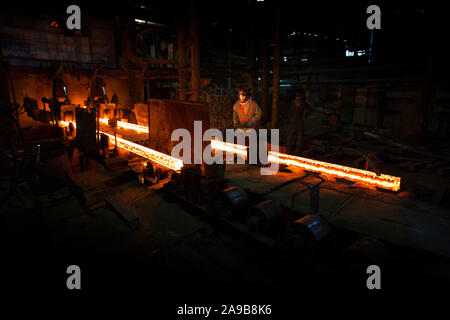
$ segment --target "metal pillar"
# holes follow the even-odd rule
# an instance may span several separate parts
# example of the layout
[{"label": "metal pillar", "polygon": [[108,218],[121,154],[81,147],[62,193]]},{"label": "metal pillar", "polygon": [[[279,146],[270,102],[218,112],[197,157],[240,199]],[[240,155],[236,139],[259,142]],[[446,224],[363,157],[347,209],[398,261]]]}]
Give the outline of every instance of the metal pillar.
[{"label": "metal pillar", "polygon": [[187,87],[187,80],[186,73],[187,69],[186,62],[186,40],[184,28],[180,25],[177,30],[177,43],[178,49],[177,47],[178,61],[178,89],[177,91],[179,100],[185,100],[185,94]]},{"label": "metal pillar", "polygon": [[270,65],[268,48],[268,44],[267,40],[263,40],[262,45],[262,54],[263,52],[262,61],[263,66],[262,79],[261,105],[263,116],[263,123],[267,123],[271,118],[269,111],[269,73]]},{"label": "metal pillar", "polygon": [[191,101],[198,101],[200,94],[200,65],[199,42],[199,36],[197,16],[196,0],[190,0],[190,14],[191,12],[190,21],[190,25],[191,47],[191,74],[192,92]]},{"label": "metal pillar", "polygon": [[278,125],[278,113],[279,91],[280,69],[280,13],[279,4],[276,4],[275,15],[275,38],[274,51],[273,74],[273,85],[272,108],[272,128],[276,128]]}]

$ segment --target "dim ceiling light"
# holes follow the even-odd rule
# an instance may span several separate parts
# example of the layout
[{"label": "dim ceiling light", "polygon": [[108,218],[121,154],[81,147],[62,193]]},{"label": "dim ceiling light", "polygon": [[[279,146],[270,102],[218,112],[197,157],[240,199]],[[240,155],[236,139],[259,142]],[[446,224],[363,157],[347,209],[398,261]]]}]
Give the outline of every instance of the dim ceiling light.
[{"label": "dim ceiling light", "polygon": [[165,26],[162,24],[158,23],[144,20],[138,19],[134,19],[135,22],[139,24],[155,25],[156,26]]}]

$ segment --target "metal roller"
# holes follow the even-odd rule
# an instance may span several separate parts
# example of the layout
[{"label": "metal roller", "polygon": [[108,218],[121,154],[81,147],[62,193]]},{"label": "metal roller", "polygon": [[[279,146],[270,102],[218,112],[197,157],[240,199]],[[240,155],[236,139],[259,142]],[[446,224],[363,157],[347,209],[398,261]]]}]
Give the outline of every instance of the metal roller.
[{"label": "metal roller", "polygon": [[310,260],[314,255],[319,247],[319,243],[331,232],[328,224],[322,217],[315,215],[307,215],[291,223],[288,233],[284,241],[284,247],[290,254],[303,260]]},{"label": "metal roller", "polygon": [[313,238],[315,242],[319,242],[321,240],[327,235],[329,234],[330,230],[328,223],[321,217],[317,215],[307,215],[297,220],[292,223],[291,228],[299,231]]},{"label": "metal roller", "polygon": [[203,163],[202,166],[202,173],[205,178],[210,179],[224,179],[225,173],[226,163],[220,164],[215,163],[210,165]]},{"label": "metal roller", "polygon": [[246,192],[241,188],[237,186],[232,186],[234,187],[231,187],[221,191],[222,194],[225,201],[229,206],[230,207],[235,210],[239,210],[245,208],[248,204],[248,197]]},{"label": "metal roller", "polygon": [[386,260],[388,256],[388,251],[385,245],[380,241],[374,238],[368,237],[363,237],[359,239],[343,252],[342,257],[342,262],[349,267],[352,265],[361,265],[366,266],[374,264],[377,265],[382,265]]},{"label": "metal roller", "polygon": [[253,232],[266,233],[272,231],[276,229],[280,229],[282,222],[282,208],[280,204],[271,200],[266,200],[254,206],[250,210],[250,218],[248,221],[248,225],[249,231]]}]

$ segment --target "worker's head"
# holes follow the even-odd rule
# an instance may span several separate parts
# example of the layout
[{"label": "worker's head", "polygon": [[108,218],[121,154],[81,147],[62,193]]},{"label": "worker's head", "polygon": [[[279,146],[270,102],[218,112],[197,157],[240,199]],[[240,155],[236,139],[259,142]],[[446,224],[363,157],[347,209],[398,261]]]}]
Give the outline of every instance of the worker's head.
[{"label": "worker's head", "polygon": [[249,98],[249,90],[246,88],[241,88],[239,91],[239,99],[241,103],[245,103]]},{"label": "worker's head", "polygon": [[305,101],[305,93],[303,89],[298,89],[295,94],[295,100],[300,101]]}]

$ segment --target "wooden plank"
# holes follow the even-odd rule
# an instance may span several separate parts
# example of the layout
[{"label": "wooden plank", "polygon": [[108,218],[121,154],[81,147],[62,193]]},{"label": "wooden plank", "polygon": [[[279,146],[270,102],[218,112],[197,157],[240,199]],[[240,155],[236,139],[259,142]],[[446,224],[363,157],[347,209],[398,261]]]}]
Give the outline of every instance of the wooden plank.
[{"label": "wooden plank", "polygon": [[117,196],[113,195],[105,198],[106,203],[113,207],[120,216],[121,218],[133,231],[138,229],[140,224],[140,220],[139,219],[136,215],[135,209],[126,204],[122,201],[117,197]]},{"label": "wooden plank", "polygon": [[369,199],[364,199],[357,197],[341,210],[339,214],[326,221],[332,225],[370,236],[399,245],[412,247],[424,250],[448,257],[450,257],[450,248],[447,244],[450,243],[450,235],[448,231],[450,227],[450,221],[436,216],[430,216],[429,212],[436,210],[434,206],[424,205],[422,209],[408,208]]},{"label": "wooden plank", "polygon": [[427,164],[426,169],[429,171],[434,171],[438,169],[440,167],[445,166],[450,162],[447,160],[442,160],[438,161],[435,161],[431,163]]},{"label": "wooden plank", "polygon": [[69,187],[71,191],[80,202],[83,208],[87,210],[94,210],[104,205],[105,203],[105,197],[123,187],[125,183],[131,180],[135,180],[133,176],[116,173],[102,174],[94,170],[87,171],[77,174],[71,174],[66,172],[66,176]]},{"label": "wooden plank", "polygon": [[104,160],[106,169],[111,170],[115,170],[120,169],[124,167],[128,167],[128,157],[125,157],[121,156],[123,157],[108,158]]},{"label": "wooden plank", "polygon": [[417,162],[407,161],[409,162],[405,162],[398,165],[399,168],[406,170],[410,172],[415,172],[421,169],[425,166],[426,162]]},{"label": "wooden plank", "polygon": [[353,116],[353,122],[356,124],[365,124],[366,112],[366,108],[368,89],[367,87],[365,88],[357,88],[356,90],[354,103]]},{"label": "wooden plank", "polygon": [[445,166],[447,167],[442,167],[437,169],[437,171],[436,171],[438,175],[448,175],[450,172],[450,166]]}]

